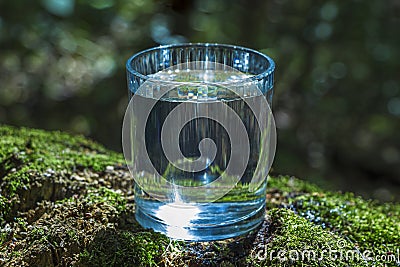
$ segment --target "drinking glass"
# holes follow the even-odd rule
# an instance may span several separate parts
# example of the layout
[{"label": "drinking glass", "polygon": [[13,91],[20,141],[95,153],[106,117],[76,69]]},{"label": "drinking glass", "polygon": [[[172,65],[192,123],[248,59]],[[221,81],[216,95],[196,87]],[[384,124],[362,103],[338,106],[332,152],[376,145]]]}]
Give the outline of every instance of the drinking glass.
[{"label": "drinking glass", "polygon": [[144,227],[153,229],[175,239],[198,241],[206,241],[224,239],[244,234],[258,227],[264,218],[265,208],[267,176],[275,154],[276,138],[275,126],[270,106],[272,102],[275,64],[271,58],[257,51],[239,46],[216,44],[189,43],[161,46],[142,51],[132,56],[127,62],[127,79],[130,101],[125,114],[122,132],[123,150],[128,167],[135,181],[136,220]]}]

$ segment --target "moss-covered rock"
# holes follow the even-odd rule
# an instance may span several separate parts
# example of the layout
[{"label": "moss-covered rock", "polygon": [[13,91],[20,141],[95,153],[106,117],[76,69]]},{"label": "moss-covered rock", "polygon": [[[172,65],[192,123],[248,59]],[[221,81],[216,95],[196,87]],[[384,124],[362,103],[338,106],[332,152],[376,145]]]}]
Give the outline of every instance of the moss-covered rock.
[{"label": "moss-covered rock", "polygon": [[268,183],[266,219],[258,230],[241,237],[221,241],[196,243],[173,241],[162,235],[142,228],[134,219],[133,181],[124,165],[122,156],[82,137],[71,136],[64,133],[0,126],[0,265],[9,266],[399,266],[400,255],[400,205],[366,200],[349,193],[329,192],[307,182],[288,176],[270,177]]},{"label": "moss-covered rock", "polygon": [[105,171],[107,166],[122,166],[123,158],[119,154],[108,151],[101,146],[80,136],[72,136],[59,132],[48,133],[40,130],[22,128],[18,129],[7,126],[0,126],[0,175],[1,179],[0,218],[5,220],[17,210],[26,210],[40,200],[53,200],[62,199],[76,192],[82,187],[84,179],[79,180],[78,176],[74,176],[80,171],[89,170],[97,173]]}]

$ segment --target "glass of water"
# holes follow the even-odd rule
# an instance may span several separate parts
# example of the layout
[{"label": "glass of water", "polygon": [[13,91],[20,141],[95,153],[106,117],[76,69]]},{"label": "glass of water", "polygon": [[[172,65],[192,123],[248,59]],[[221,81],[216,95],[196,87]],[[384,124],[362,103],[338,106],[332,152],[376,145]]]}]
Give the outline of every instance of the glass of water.
[{"label": "glass of water", "polygon": [[122,132],[123,150],[128,167],[135,180],[136,219],[144,227],[153,229],[175,239],[198,241],[206,241],[223,239],[245,234],[259,226],[265,215],[266,179],[274,157],[276,144],[275,125],[270,107],[273,93],[273,79],[275,64],[271,58],[254,50],[238,46],[215,44],[177,44],[152,48],[133,55],[127,62],[127,78],[130,100],[124,119]]}]

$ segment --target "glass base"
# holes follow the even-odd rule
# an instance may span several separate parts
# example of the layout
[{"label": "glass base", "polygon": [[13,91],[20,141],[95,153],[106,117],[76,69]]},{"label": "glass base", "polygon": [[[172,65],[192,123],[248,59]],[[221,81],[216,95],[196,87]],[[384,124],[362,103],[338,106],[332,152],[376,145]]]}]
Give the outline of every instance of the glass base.
[{"label": "glass base", "polygon": [[214,202],[201,205],[177,205],[168,204],[150,199],[136,199],[136,220],[145,228],[149,228],[162,233],[173,239],[192,241],[205,241],[220,240],[234,237],[245,234],[259,226],[264,219],[265,211],[265,198],[259,198],[254,200],[241,202]]}]

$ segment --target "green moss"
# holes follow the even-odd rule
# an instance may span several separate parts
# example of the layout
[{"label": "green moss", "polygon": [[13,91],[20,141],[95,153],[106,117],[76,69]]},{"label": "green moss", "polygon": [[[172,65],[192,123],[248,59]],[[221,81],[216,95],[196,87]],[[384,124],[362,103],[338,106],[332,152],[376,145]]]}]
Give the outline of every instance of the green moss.
[{"label": "green moss", "polygon": [[287,197],[291,195],[295,195],[304,193],[319,192],[324,191],[319,187],[315,185],[300,179],[296,178],[292,176],[281,176],[275,177],[269,176],[267,185],[268,191],[277,191],[283,194]]},{"label": "green moss", "polygon": [[343,194],[327,192],[328,193],[317,193],[300,196],[291,200],[292,208],[302,216],[314,223],[320,225],[327,230],[338,234],[357,244],[361,251],[367,250],[372,252],[376,255],[388,255],[396,253],[400,243],[400,205],[397,205],[389,203],[381,204],[375,201],[365,200],[350,193]]},{"label": "green moss", "polygon": [[[0,222],[24,191],[34,190],[32,185],[41,180],[58,178],[57,174],[63,173],[69,185],[79,187],[78,180],[70,179],[72,174],[97,172],[98,180],[90,178],[83,183],[84,188],[62,197],[34,203],[26,213],[17,213],[1,225],[0,232],[0,266],[2,258],[8,260],[11,266],[18,266],[25,261],[32,266],[68,266],[74,263],[89,266],[201,266],[369,266],[395,266],[395,262],[375,261],[363,258],[362,251],[369,250],[376,255],[396,255],[400,238],[400,205],[366,200],[349,193],[328,192],[312,184],[289,176],[269,177],[267,187],[267,219],[261,228],[249,235],[217,242],[195,243],[173,242],[163,235],[141,228],[134,219],[134,206],[131,195],[127,196],[116,189],[115,179],[124,171],[113,173],[103,172],[106,167],[124,163],[122,156],[107,150],[95,143],[79,136],[75,137],[62,133],[0,126]],[[220,201],[242,201],[246,197],[247,184],[240,184]],[[147,180],[151,184],[156,184],[163,190],[159,181]],[[187,186],[193,186],[190,182],[180,181]],[[278,255],[278,251],[285,251],[286,255]],[[215,168],[214,173],[221,172]],[[69,196],[63,200],[56,200]]]},{"label": "green moss", "polygon": [[106,203],[114,207],[119,211],[124,211],[126,208],[126,204],[127,202],[125,198],[121,194],[114,191],[106,188],[104,187],[100,187],[99,189],[95,189],[91,190],[88,191],[87,200],[91,203]]},{"label": "green moss", "polygon": [[166,249],[169,242],[168,238],[158,233],[148,231],[138,232],[122,231],[110,230],[108,231],[102,231],[97,234],[93,243],[80,254],[80,261],[86,266],[159,266],[162,260],[162,256]]},{"label": "green moss", "polygon": [[[253,250],[248,260],[251,266],[350,266],[367,266],[362,257],[358,257],[353,244],[352,243],[337,235],[324,230],[321,226],[315,225],[304,218],[297,215],[291,210],[275,208],[269,211],[268,214],[271,222],[269,235],[270,241],[263,247]],[[352,251],[351,255],[346,256],[346,251]]]},{"label": "green moss", "polygon": [[9,126],[0,126],[0,177],[2,181],[0,185],[0,218],[4,218],[10,210],[15,200],[13,197],[19,190],[24,190],[29,189],[31,177],[46,177],[58,171],[62,171],[71,173],[78,169],[89,169],[99,172],[105,170],[105,166],[112,165],[123,164],[123,159],[121,155],[117,153],[109,151],[100,145],[81,136],[72,136],[68,134],[60,132],[48,132],[40,130],[23,128],[17,128]]},{"label": "green moss", "polygon": [[4,210],[3,211],[7,209],[8,208],[7,201],[8,203],[8,199],[5,197],[1,195],[0,196],[0,210]]},{"label": "green moss", "polygon": [[[126,208],[127,201],[122,194],[116,191],[102,186],[98,188],[88,188],[86,194],[82,196],[84,202],[90,205],[93,204],[106,203],[116,209],[120,212],[124,211]],[[70,198],[63,199],[55,202],[57,204],[61,204],[68,202],[76,202],[77,200],[75,196]]]},{"label": "green moss", "polygon": [[[82,251],[89,244],[93,244],[100,232],[106,229],[114,229],[113,226],[122,220],[122,215],[126,213],[127,207],[126,200],[122,194],[106,188],[101,187],[97,189],[93,188],[88,190],[87,194],[73,197],[55,202],[46,201],[39,205],[45,217],[38,219],[35,223],[29,224],[25,218],[21,217],[16,217],[10,226],[13,228],[12,236],[7,232],[0,229],[0,236],[4,233],[4,240],[0,240],[0,258],[5,257],[6,259],[13,260],[11,266],[18,266],[24,261],[28,261],[31,266],[67,265],[64,258],[67,257],[69,262]],[[48,253],[53,253],[57,256],[51,259],[52,263],[48,263]],[[11,241],[16,243],[17,250],[7,246]],[[14,249],[19,251],[19,258],[13,258]],[[136,225],[130,229],[135,231],[143,229]]]}]

